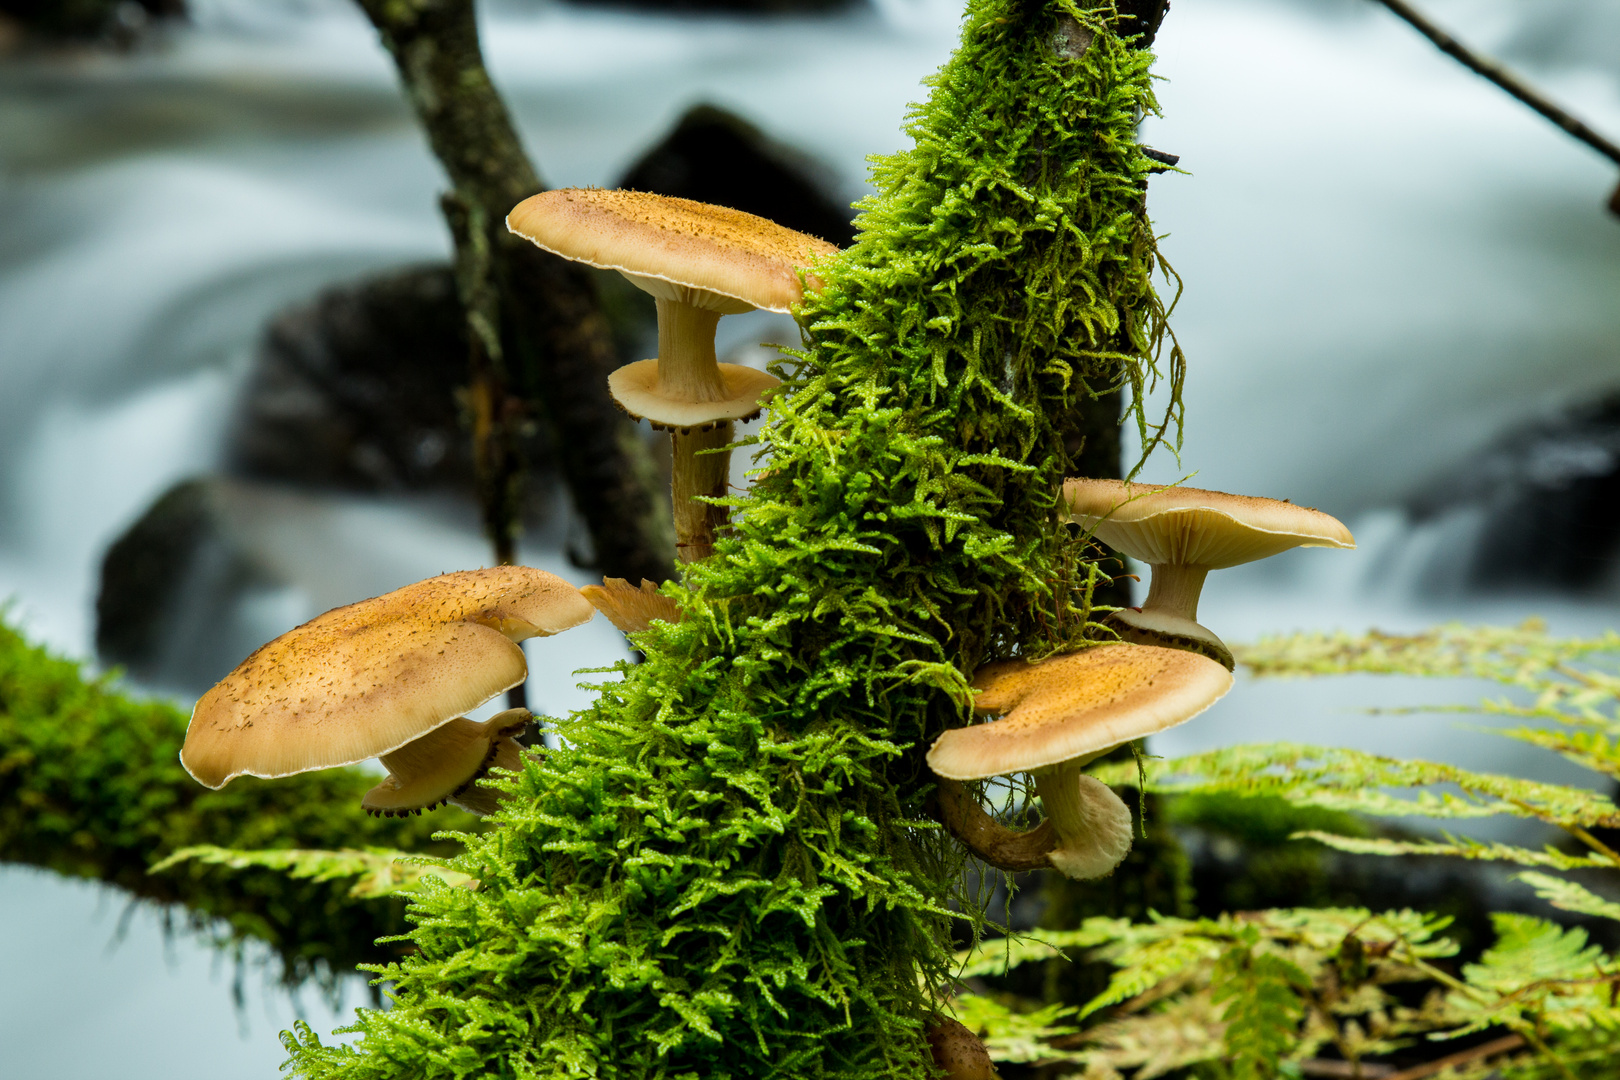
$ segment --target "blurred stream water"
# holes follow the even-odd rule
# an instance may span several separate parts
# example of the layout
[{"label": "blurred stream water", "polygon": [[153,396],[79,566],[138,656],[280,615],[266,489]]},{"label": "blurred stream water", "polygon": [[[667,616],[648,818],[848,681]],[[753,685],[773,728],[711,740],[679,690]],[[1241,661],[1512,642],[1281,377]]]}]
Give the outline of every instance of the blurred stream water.
[{"label": "blurred stream water", "polygon": [[[1144,476],[1303,501],[1345,518],[1363,543],[1354,555],[1310,550],[1211,576],[1200,617],[1232,641],[1302,628],[1409,630],[1449,619],[1503,622],[1544,614],[1558,632],[1585,633],[1612,625],[1616,589],[1578,598],[1471,596],[1445,573],[1476,523],[1462,513],[1414,529],[1396,508],[1417,485],[1460,467],[1505,428],[1620,384],[1620,222],[1601,213],[1615,170],[1441,57],[1395,20],[1360,2],[1178,2],[1159,45],[1164,117],[1146,122],[1146,142],[1179,155],[1190,174],[1155,178],[1150,206],[1186,288],[1174,324],[1191,360],[1182,460],[1159,454]],[[443,181],[400,100],[391,67],[361,18],[338,0],[203,0],[193,26],[140,53],[0,61],[0,590],[31,635],[73,655],[90,656],[97,566],[106,545],[173,481],[215,467],[234,396],[265,318],[284,304],[366,271],[448,254],[434,198]],[[947,0],[883,0],[873,8],[815,20],[676,19],[507,2],[486,9],[486,53],[549,183],[607,184],[690,105],[705,100],[730,108],[827,162],[853,200],[864,191],[864,156],[901,148],[904,110],[953,44],[959,8]],[[268,1076],[293,1005],[248,977],[246,1009],[234,1016],[224,970],[188,939],[166,944],[151,913],[135,914],[120,945],[111,946],[119,900],[26,870],[0,870],[0,964],[13,975],[0,990],[0,1047],[10,1076]],[[258,550],[292,583],[254,609],[264,639],[323,609],[487,559],[472,522],[420,502],[268,493],[249,511]],[[1534,752],[1459,731],[1444,718],[1362,716],[1370,704],[1472,700],[1481,687],[1356,678],[1328,683],[1243,683],[1214,711],[1158,741],[1160,754],[1272,737],[1335,743],[1585,783],[1584,776]],[[1620,3],[1588,4],[1576,34],[1555,32],[1574,8],[1457,0],[1430,6],[1485,47],[1512,46],[1537,79],[1600,128],[1620,134],[1616,61]],[[533,700],[555,713],[584,703],[568,672],[623,654],[605,622],[531,648]],[[562,524],[525,542],[530,561],[583,581],[561,556]],[[312,993],[302,1002],[319,1029],[337,1022]]]}]

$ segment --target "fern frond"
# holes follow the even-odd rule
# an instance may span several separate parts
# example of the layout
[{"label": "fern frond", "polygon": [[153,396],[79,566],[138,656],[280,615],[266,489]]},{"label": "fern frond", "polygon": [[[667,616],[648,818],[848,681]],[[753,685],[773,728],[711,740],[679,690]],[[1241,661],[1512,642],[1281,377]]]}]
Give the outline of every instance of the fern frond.
[{"label": "fern frond", "polygon": [[[1160,791],[1182,793],[1220,793],[1281,798],[1297,806],[1313,806],[1377,816],[1421,816],[1459,819],[1503,815],[1534,819],[1565,827],[1620,825],[1620,809],[1607,798],[1586,790],[1467,770],[1450,764],[1396,759],[1345,748],[1321,748],[1291,742],[1237,746],[1148,764],[1149,779]],[[1108,783],[1133,782],[1134,764],[1122,763],[1096,769],[1096,776]],[[1422,790],[1441,785],[1455,786],[1459,792]]]},{"label": "fern frond", "polygon": [[1544,920],[1521,914],[1496,912],[1491,916],[1499,938],[1477,963],[1463,966],[1464,985],[1452,993],[1448,1004],[1469,1023],[1451,1034],[1462,1034],[1498,1024],[1521,1029],[1546,1030],[1620,1027],[1620,1009],[1614,1002],[1615,989],[1620,986],[1620,966],[1589,940],[1581,927],[1565,929]]},{"label": "fern frond", "polygon": [[1475,860],[1507,862],[1563,870],[1596,867],[1620,867],[1620,862],[1602,854],[1572,855],[1549,846],[1536,850],[1498,842],[1487,842],[1444,834],[1444,840],[1397,840],[1379,837],[1351,837],[1314,830],[1307,830],[1294,834],[1294,838],[1315,840],[1335,849],[1355,854],[1437,856],[1446,856]]},{"label": "fern frond", "polygon": [[1078,1027],[1060,1022],[1076,1013],[1074,1007],[1057,1004],[1026,1011],[1014,1008],[1002,997],[980,994],[959,995],[948,1003],[959,1021],[980,1036],[993,1061],[1025,1064],[1079,1063],[1079,1057],[1072,1052],[1055,1049],[1051,1044],[1051,1040],[1077,1034]]},{"label": "fern frond", "polygon": [[474,878],[450,869],[439,860],[411,853],[372,848],[336,850],[281,849],[246,851],[208,845],[200,845],[180,849],[151,867],[150,873],[157,873],[189,860],[234,869],[263,868],[282,872],[291,877],[319,881],[357,878],[350,890],[350,897],[364,899],[421,891],[425,879],[436,879],[453,886],[477,887]]},{"label": "fern frond", "polygon": [[1620,903],[1599,897],[1576,882],[1535,872],[1526,872],[1515,875],[1515,879],[1530,885],[1540,897],[1555,907],[1564,910],[1620,921]]},{"label": "fern frond", "polygon": [[1306,1011],[1302,996],[1311,990],[1312,981],[1300,967],[1281,956],[1260,950],[1261,937],[1257,929],[1250,926],[1238,941],[1233,942],[1217,959],[1211,977],[1211,1002],[1224,1007],[1221,1016],[1226,1025],[1223,1050],[1233,1080],[1273,1080],[1278,1076],[1281,1060],[1296,1040],[1299,1025]]}]

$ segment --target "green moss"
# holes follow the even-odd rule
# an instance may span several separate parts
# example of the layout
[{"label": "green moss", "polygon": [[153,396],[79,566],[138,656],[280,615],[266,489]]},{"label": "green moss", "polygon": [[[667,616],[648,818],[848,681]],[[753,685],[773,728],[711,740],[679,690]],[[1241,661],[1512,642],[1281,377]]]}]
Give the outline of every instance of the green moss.
[{"label": "green moss", "polygon": [[[382,971],[395,985],[395,1008],[361,1013],[355,1047],[324,1047],[307,1028],[288,1038],[292,1071],[305,1077],[590,1076],[865,1078],[927,1075],[921,1030],[949,967],[953,910],[963,855],[925,814],[931,782],[921,755],[940,730],[965,720],[966,674],[989,656],[1045,654],[1083,639],[1096,571],[1058,523],[1055,506],[1085,395],[1148,380],[1165,323],[1150,281],[1157,255],[1141,202],[1149,164],[1134,140],[1137,120],[1152,108],[1149,59],[1108,30],[1113,9],[974,0],[960,50],[932,81],[932,99],[911,117],[915,149],[878,162],[855,245],[820,271],[824,285],[801,314],[806,344],[758,441],[771,457],[713,558],[690,569],[682,624],[659,624],[638,639],[647,659],[562,728],[569,745],[511,781],[516,797],[454,865],[483,881],[479,891],[430,887],[413,907],[415,954]],[[1096,34],[1084,55],[1061,55],[1060,19]]]},{"label": "green moss", "polygon": [[473,820],[457,811],[409,819],[371,819],[359,809],[359,798],[376,780],[352,769],[312,773],[271,783],[243,777],[214,793],[187,775],[177,759],[187,723],[185,715],[166,702],[136,700],[115,692],[105,680],[86,680],[77,665],[29,644],[13,629],[0,622],[0,858],[107,883],[159,904],[184,906],[192,924],[232,941],[256,937],[276,950],[287,980],[332,976],[393,953],[372,944],[378,936],[403,930],[403,904],[394,898],[355,903],[347,897],[347,883],[298,881],[272,871],[238,873],[192,864],[161,875],[148,875],[148,867],[173,850],[202,843],[244,848],[385,846],[422,851],[448,851],[428,841],[433,830]]}]

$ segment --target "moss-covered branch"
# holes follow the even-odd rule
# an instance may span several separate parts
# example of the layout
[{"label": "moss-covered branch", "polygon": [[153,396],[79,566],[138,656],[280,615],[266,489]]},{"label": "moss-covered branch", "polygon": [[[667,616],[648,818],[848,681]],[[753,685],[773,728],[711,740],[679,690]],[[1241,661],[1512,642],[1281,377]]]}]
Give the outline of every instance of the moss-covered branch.
[{"label": "moss-covered branch", "polygon": [[432,148],[454,188],[447,207],[458,248],[458,271],[475,351],[474,420],[484,471],[479,478],[494,541],[509,543],[510,515],[501,509],[500,492],[510,488],[511,453],[497,444],[521,422],[513,391],[534,403],[553,429],[556,454],[576,508],[589,528],[598,565],[607,575],[662,581],[673,572],[673,546],[667,505],[655,493],[651,460],[631,425],[606,393],[606,378],[615,363],[609,331],[586,271],[509,235],[503,223],[508,209],[544,187],[483,64],[472,0],[358,0],[396,61],[404,87]]},{"label": "moss-covered branch", "polygon": [[359,795],[376,781],[354,769],[331,770],[270,782],[242,777],[218,792],[205,789],[183,771],[178,759],[187,719],[169,703],[134,700],[83,676],[78,666],[32,645],[0,622],[0,859],[115,885],[135,897],[184,908],[192,925],[265,942],[282,958],[285,979],[328,976],[395,954],[395,948],[374,946],[375,938],[404,930],[401,899],[352,900],[345,881],[296,880],[271,869],[243,872],[191,862],[159,875],[147,870],[162,857],[183,847],[210,844],[243,849],[385,847],[447,855],[459,845],[430,840],[435,829],[476,827],[472,817],[451,809],[411,819],[373,819],[359,810]]}]

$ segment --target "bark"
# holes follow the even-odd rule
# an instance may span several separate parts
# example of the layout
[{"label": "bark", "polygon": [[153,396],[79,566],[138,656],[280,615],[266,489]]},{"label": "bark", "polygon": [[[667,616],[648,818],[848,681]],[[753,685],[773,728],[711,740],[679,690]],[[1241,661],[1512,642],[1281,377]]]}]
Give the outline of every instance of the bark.
[{"label": "bark", "polygon": [[[550,424],[560,467],[575,507],[592,537],[595,564],[609,575],[662,581],[674,571],[668,511],[656,491],[654,466],[633,425],[616,409],[606,391],[606,377],[615,364],[609,332],[587,271],[508,233],[504,216],[517,202],[543,189],[542,181],[523,150],[508,113],[483,64],[472,0],[358,0],[396,61],[407,96],[453,188],[446,210],[457,237],[457,263],[476,353],[471,405],[475,420],[487,409],[484,439],[490,498],[500,503],[499,488],[512,482],[512,435],[529,405]],[[496,545],[511,527],[511,508],[491,504],[485,511]]]}]

